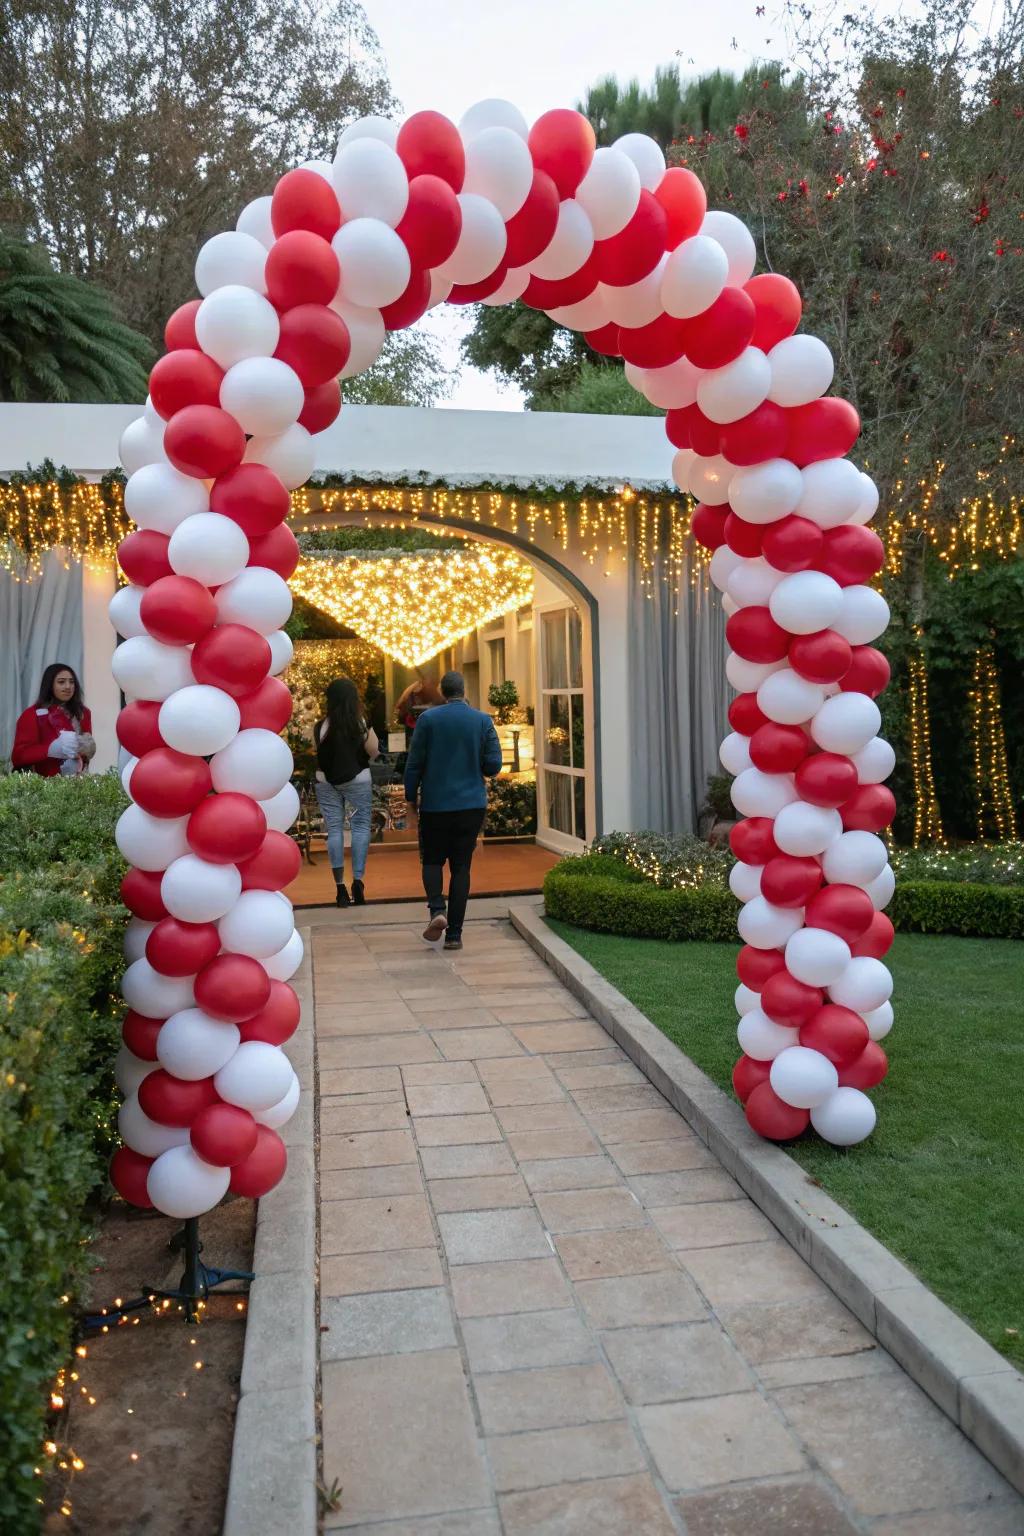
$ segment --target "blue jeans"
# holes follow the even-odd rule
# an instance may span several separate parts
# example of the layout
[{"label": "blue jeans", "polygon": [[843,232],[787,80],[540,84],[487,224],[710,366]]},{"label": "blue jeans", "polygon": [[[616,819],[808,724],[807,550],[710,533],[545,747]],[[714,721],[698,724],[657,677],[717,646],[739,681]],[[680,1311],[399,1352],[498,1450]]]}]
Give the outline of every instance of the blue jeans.
[{"label": "blue jeans", "polygon": [[371,836],[372,781],[352,781],[338,786],[318,781],[316,785],[316,794],[325,822],[329,862],[340,883],[343,879],[344,867],[344,825],[346,812],[349,816],[351,835],[352,879],[361,881],[364,877]]}]

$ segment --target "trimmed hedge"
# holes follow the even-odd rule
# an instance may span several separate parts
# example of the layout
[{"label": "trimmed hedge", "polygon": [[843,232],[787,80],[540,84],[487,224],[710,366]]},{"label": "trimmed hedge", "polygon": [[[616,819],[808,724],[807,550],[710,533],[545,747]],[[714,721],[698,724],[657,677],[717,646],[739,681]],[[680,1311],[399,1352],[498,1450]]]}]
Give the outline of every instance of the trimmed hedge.
[{"label": "trimmed hedge", "polygon": [[888,913],[898,931],[944,934],[989,938],[1024,939],[1024,886],[986,885],[960,882],[898,881]]},{"label": "trimmed hedge", "polygon": [[115,1096],[112,1072],[118,1042],[120,1005],[112,994],[121,969],[125,916],[117,895],[122,864],[113,843],[113,825],[125,801],[115,777],[82,780],[15,775],[0,780],[0,1248],[0,1416],[6,1432],[0,1441],[0,1529],[27,1532],[37,1528],[39,1483],[34,1474],[45,1433],[48,1385],[69,1356],[77,1292],[89,1268],[90,1199],[101,1186],[115,1131]]}]

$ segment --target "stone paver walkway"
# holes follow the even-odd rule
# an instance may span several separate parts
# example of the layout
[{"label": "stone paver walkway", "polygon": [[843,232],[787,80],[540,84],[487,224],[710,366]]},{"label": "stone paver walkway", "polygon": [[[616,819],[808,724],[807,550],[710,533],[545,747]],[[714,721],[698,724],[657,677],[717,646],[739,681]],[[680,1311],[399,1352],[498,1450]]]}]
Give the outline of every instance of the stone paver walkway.
[{"label": "stone paver walkway", "polygon": [[692,1536],[1018,1536],[1024,1529],[1024,1502],[847,1312],[733,1182],[694,1134],[506,923],[471,923],[462,956],[428,952],[414,927],[321,927],[313,931],[319,1091],[320,1311],[323,1478],[343,1486],[340,1508],[325,1517],[326,1528],[384,1536],[659,1536],[687,1532]]}]

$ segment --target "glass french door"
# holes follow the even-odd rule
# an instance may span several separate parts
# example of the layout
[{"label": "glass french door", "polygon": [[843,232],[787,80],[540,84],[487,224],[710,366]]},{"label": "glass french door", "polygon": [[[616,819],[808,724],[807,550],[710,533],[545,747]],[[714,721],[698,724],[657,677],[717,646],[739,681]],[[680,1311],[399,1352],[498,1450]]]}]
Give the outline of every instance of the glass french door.
[{"label": "glass french door", "polygon": [[539,681],[537,718],[538,754],[538,809],[541,831],[569,847],[587,843],[587,744],[582,621],[575,608],[568,607],[540,613]]}]

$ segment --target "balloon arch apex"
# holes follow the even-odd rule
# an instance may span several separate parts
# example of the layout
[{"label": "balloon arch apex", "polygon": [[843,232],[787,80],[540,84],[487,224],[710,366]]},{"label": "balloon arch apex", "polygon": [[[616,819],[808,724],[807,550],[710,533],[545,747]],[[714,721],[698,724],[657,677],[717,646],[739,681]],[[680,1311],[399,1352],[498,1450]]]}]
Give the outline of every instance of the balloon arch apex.
[{"label": "balloon arch apex", "polygon": [[598,149],[591,123],[570,108],[546,112],[531,126],[510,102],[482,100],[456,123],[431,110],[398,122],[366,117],[343,130],[334,159],[292,169],[198,252],[195,298],[171,314],[144,412],[122,435],[126,510],[136,526],[118,550],[127,581],[110,606],[121,636],[112,670],[128,700],[117,722],[130,800],[115,833],[129,867],[121,891],[132,916],[126,940],[120,1134],[110,1176],[125,1199],[184,1219],[202,1214],[230,1191],[258,1198],[281,1178],[287,1159],[280,1131],[296,1109],[300,1087],[283,1048],[299,1022],[292,978],[303,956],[285,888],[294,875],[298,849],[287,834],[298,809],[290,755],[280,733],[289,718],[287,617],[298,546],[286,522],[290,493],[312,474],[316,436],[339,415],[343,383],[375,363],[388,331],[406,328],[437,304],[524,302],[583,335],[595,352],[622,359],[629,382],[665,414],[675,484],[697,502],[692,524],[727,612],[728,677],[736,693],[720,758],[734,777],[731,885],[739,906],[737,1094],[755,1131],[781,1141],[813,1128],[834,1145],[859,1143],[876,1124],[869,1092],[888,1070],[881,1041],[892,1025],[888,905],[894,884],[882,837],[896,806],[885,781],[895,764],[875,700],[889,678],[877,641],[889,612],[871,582],[883,565],[882,541],[868,526],[879,504],[874,483],[848,458],[861,428],[855,408],[832,395],[833,357],[821,339],[798,333],[802,299],[787,277],[756,271],[755,239],[733,212],[708,209],[701,181],[640,133]]}]

